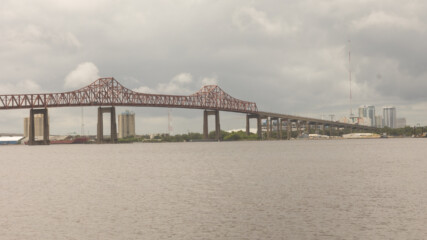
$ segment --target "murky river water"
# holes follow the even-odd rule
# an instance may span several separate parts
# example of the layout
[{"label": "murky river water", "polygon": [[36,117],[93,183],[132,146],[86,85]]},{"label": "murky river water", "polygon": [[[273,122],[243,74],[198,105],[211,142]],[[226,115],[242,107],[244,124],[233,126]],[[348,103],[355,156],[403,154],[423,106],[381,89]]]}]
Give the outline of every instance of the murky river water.
[{"label": "murky river water", "polygon": [[345,239],[427,239],[427,139],[380,139],[374,140],[286,141],[258,142],[233,142],[96,145],[60,145],[29,147],[25,146],[0,146],[0,239],[41,239],[45,240],[70,239]]}]

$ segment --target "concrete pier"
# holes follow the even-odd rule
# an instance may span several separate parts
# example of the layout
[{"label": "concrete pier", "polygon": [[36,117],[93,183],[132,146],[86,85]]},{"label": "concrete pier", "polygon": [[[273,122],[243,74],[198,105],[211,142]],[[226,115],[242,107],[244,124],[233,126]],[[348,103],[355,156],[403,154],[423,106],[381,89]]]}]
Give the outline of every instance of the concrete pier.
[{"label": "concrete pier", "polygon": [[[29,136],[28,145],[48,145],[50,144],[49,135],[49,128],[48,109],[46,108],[44,109],[30,109],[29,131]],[[43,140],[35,140],[35,135],[34,116],[36,114],[42,114],[43,116]]]},{"label": "concrete pier", "polygon": [[208,117],[211,115],[215,115],[215,132],[216,134],[215,139],[219,141],[221,137],[220,122],[219,114],[219,110],[204,110],[203,127],[203,137],[204,139],[208,139],[209,135],[208,122]]},{"label": "concrete pier", "polygon": [[110,132],[111,134],[110,143],[116,143],[117,141],[117,131],[116,120],[115,107],[108,107],[104,108],[100,107],[98,109],[98,114],[97,133],[97,143],[102,144],[100,143],[105,143],[104,139],[103,128],[103,114],[106,113],[110,113],[111,124],[111,128]]},{"label": "concrete pier", "polygon": [[250,115],[246,115],[246,135],[250,135]]},{"label": "concrete pier", "polygon": [[290,140],[291,138],[292,125],[292,121],[289,119],[288,118],[286,122],[287,124],[287,140]]}]

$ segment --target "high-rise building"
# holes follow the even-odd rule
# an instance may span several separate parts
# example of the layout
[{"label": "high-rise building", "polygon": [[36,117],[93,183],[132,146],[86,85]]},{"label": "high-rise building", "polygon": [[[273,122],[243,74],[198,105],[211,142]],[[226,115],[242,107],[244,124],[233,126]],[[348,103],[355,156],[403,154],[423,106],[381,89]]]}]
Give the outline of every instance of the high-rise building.
[{"label": "high-rise building", "polygon": [[375,120],[375,107],[371,105],[369,106],[360,106],[358,110],[359,116],[359,118],[364,119],[365,123],[365,125],[371,126],[375,126],[376,121]]},{"label": "high-rise building", "polygon": [[370,126],[375,126],[376,122],[375,115],[375,106],[369,105],[371,106],[367,106],[367,116],[370,120]]},{"label": "high-rise building", "polygon": [[[43,121],[44,119],[44,115],[42,114],[35,114],[34,117],[34,135],[36,138],[39,137],[43,137],[44,127]],[[24,137],[29,137],[29,118],[27,117],[28,118],[24,118]]]},{"label": "high-rise building", "polygon": [[118,116],[118,138],[124,138],[132,136],[135,136],[135,114],[132,112],[126,111],[119,115]]},{"label": "high-rise building", "polygon": [[383,107],[383,126],[385,127],[396,128],[397,126],[396,112],[396,108],[393,106],[389,106],[391,107]]},{"label": "high-rise building", "polygon": [[397,118],[397,126],[395,127],[399,128],[403,128],[406,127],[406,118]]},{"label": "high-rise building", "polygon": [[375,115],[375,127],[380,128],[384,127],[383,126],[383,119],[381,115],[377,115],[376,117]]},{"label": "high-rise building", "polygon": [[367,110],[366,106],[360,106],[358,109],[358,114],[359,118],[363,118],[367,117],[367,113],[366,109]]}]

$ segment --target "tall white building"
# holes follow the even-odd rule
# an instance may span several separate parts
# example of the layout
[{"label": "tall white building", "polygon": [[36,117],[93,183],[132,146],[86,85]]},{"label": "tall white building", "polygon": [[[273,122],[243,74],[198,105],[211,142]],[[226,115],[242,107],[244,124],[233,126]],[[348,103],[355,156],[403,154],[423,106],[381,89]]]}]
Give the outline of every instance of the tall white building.
[{"label": "tall white building", "polygon": [[396,109],[394,106],[386,106],[388,107],[383,107],[383,126],[385,127],[396,128],[397,126]]},{"label": "tall white building", "polygon": [[395,127],[399,128],[403,128],[406,127],[406,118],[397,118],[397,126]]},{"label": "tall white building", "polygon": [[384,127],[383,126],[383,119],[381,115],[377,115],[376,117],[375,115],[375,127],[380,128]]},{"label": "tall white building", "polygon": [[137,135],[135,133],[135,114],[132,112],[126,111],[119,115],[118,116],[118,138],[124,138]]},{"label": "tall white building", "polygon": [[[36,138],[39,137],[43,137],[44,129],[44,125],[43,123],[44,119],[44,115],[42,114],[35,114],[34,117],[34,135]],[[28,118],[24,118],[24,137],[29,137],[29,118],[27,117]]]}]

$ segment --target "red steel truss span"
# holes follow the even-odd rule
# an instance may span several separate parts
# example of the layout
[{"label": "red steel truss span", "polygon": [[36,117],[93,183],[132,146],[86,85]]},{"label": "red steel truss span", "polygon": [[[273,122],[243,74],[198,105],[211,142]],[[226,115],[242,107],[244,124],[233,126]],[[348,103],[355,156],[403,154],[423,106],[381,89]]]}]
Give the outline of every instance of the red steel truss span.
[{"label": "red steel truss span", "polygon": [[75,91],[60,93],[28,94],[0,95],[0,109],[48,108],[53,107],[92,106],[134,106],[157,107],[182,108],[199,109],[211,109],[225,111],[245,113],[258,113],[256,103],[244,101],[234,98],[215,85],[208,85],[203,87],[195,93],[189,96],[150,94],[135,92],[121,85],[118,81],[113,78],[101,78],[87,86]]}]

